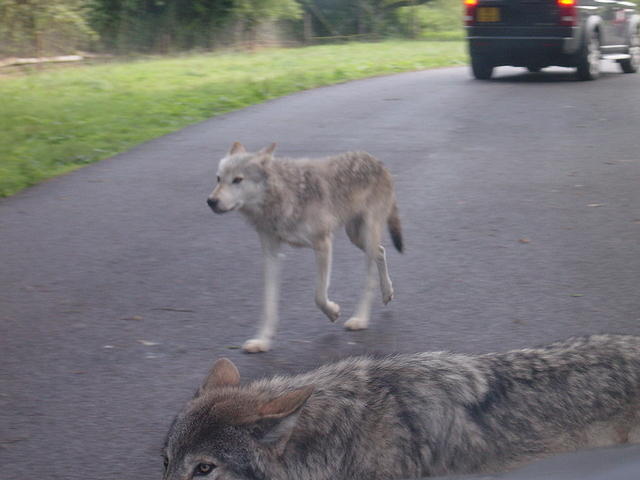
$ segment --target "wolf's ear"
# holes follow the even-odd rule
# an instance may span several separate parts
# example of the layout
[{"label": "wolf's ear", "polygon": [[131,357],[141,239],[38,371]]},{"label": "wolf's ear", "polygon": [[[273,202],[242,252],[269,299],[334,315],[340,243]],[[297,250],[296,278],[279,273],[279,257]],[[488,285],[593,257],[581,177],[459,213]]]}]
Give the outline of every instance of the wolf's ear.
[{"label": "wolf's ear", "polygon": [[258,409],[258,413],[261,418],[283,418],[292,414],[301,408],[309,397],[313,392],[315,388],[312,384],[284,394],[274,399],[263,405]]},{"label": "wolf's ear", "polygon": [[267,147],[265,147],[258,152],[259,154],[264,155],[270,155],[274,152],[277,145],[275,144],[277,143],[272,143]]},{"label": "wolf's ear", "polygon": [[234,142],[229,151],[229,155],[232,155],[240,153],[246,153],[246,149],[245,148],[242,144],[238,142]]},{"label": "wolf's ear", "polygon": [[275,448],[278,454],[282,454],[292,432],[296,424],[302,408],[315,389],[312,384],[284,394],[261,406],[258,410],[258,414],[260,418],[257,422],[254,434],[261,444]]},{"label": "wolf's ear", "polygon": [[227,358],[219,358],[214,364],[198,391],[196,396],[200,396],[205,392],[219,387],[230,386],[237,386],[240,382],[240,375],[236,366]]}]

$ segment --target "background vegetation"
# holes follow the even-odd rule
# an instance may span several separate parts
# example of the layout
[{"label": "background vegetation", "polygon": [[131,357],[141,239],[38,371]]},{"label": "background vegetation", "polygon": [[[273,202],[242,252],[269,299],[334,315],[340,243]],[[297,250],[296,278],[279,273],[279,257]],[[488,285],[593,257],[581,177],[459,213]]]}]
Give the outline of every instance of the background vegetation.
[{"label": "background vegetation", "polygon": [[[461,39],[461,0],[0,0],[0,66],[40,57],[75,54],[89,52],[100,58],[78,65],[0,67],[0,197],[10,195],[33,183],[124,151],[137,144],[207,118],[294,91],[369,76],[466,62],[463,42],[425,42],[418,39]],[[273,45],[302,46],[307,48],[278,49]],[[355,43],[348,40],[365,40],[377,43]]]},{"label": "background vegetation", "polygon": [[6,196],[43,179],[66,172],[126,150],[137,144],[215,115],[299,90],[374,75],[448,65],[466,62],[463,42],[387,41],[379,43],[355,43],[283,49],[267,49],[252,53],[207,54],[59,69],[0,79],[0,97],[3,103],[0,118],[0,196]]},{"label": "background vegetation", "polygon": [[234,45],[253,46],[264,44],[312,43],[363,38],[443,36],[461,32],[461,0],[0,0],[0,57],[15,56],[40,56],[72,53],[79,51],[117,54],[178,52],[197,49],[210,50]]}]

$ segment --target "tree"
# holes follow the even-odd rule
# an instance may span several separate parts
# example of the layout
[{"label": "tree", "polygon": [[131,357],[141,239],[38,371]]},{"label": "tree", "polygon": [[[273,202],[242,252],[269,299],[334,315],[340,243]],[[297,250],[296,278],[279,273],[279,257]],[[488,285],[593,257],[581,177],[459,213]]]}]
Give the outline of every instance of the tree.
[{"label": "tree", "polygon": [[172,50],[186,50],[196,48],[210,48],[214,45],[217,32],[229,21],[233,0],[89,0],[91,25],[100,33],[102,46],[105,50],[122,53],[137,51],[149,52],[156,51],[163,53]]},{"label": "tree", "polygon": [[463,27],[461,19],[460,0],[434,0],[427,5],[411,7],[405,7],[395,10],[396,23],[400,33],[412,37],[418,37],[424,34],[432,34],[436,33],[445,34],[455,34],[455,32],[462,36]]},{"label": "tree", "polygon": [[301,18],[302,14],[302,9],[299,3],[294,0],[233,0],[232,12],[234,19],[236,36],[249,36],[249,43],[255,43],[258,28],[266,23],[272,23],[281,20],[292,20]]},{"label": "tree", "polygon": [[211,48],[216,44],[224,43],[226,29],[233,28],[239,37],[248,34],[253,38],[258,27],[266,22],[298,18],[302,12],[296,0],[90,0],[92,7],[92,24],[100,34],[104,45],[107,50],[119,52],[138,51],[155,51],[164,52],[175,49],[182,50],[197,48]]},{"label": "tree", "polygon": [[67,53],[81,47],[85,47],[96,38],[96,34],[90,27],[87,20],[87,0],[0,0],[0,53],[6,55],[35,55],[39,56],[51,53]]},{"label": "tree", "polygon": [[395,11],[404,7],[422,5],[433,0],[301,0],[314,20],[314,29],[322,35],[338,35],[345,36],[357,34],[365,34],[382,35],[396,19]]}]

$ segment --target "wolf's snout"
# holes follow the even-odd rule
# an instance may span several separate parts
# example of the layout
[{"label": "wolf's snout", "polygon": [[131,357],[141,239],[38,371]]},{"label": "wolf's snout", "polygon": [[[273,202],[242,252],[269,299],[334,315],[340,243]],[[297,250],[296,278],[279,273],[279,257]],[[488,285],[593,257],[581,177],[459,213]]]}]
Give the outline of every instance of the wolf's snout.
[{"label": "wolf's snout", "polygon": [[219,212],[218,207],[218,200],[210,197],[207,199],[207,203],[211,209],[215,212]]}]

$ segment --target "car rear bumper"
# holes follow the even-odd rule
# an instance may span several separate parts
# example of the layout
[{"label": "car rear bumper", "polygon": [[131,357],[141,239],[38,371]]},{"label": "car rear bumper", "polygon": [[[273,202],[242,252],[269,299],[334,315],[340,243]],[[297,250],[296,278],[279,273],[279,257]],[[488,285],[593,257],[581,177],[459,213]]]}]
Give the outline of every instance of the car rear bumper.
[{"label": "car rear bumper", "polygon": [[467,37],[470,54],[474,56],[481,56],[496,65],[530,66],[534,65],[543,66],[550,65],[573,66],[580,51],[580,41],[578,27],[552,27],[544,29],[524,27],[520,28],[510,27],[467,27]]}]

